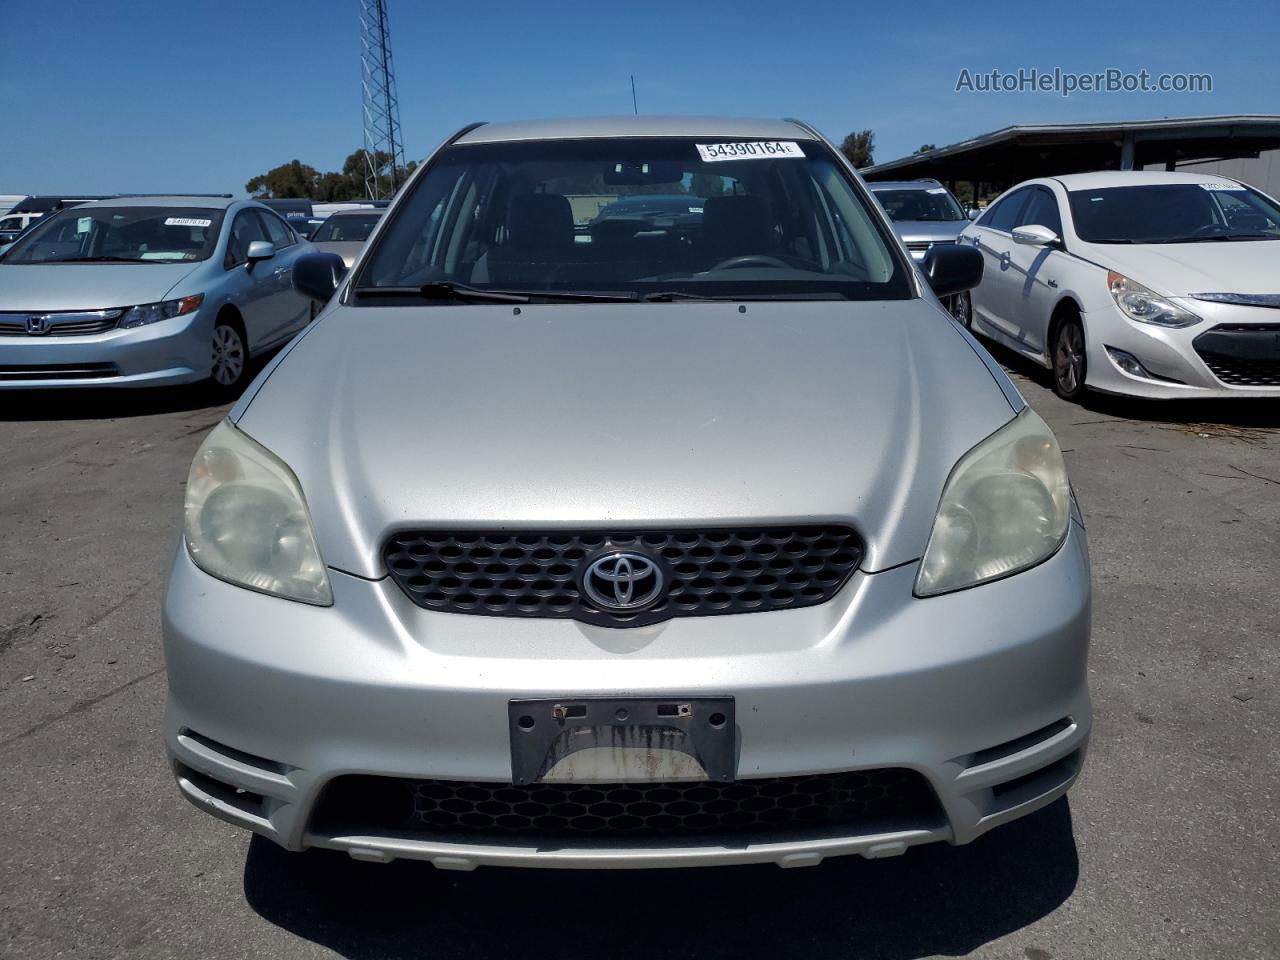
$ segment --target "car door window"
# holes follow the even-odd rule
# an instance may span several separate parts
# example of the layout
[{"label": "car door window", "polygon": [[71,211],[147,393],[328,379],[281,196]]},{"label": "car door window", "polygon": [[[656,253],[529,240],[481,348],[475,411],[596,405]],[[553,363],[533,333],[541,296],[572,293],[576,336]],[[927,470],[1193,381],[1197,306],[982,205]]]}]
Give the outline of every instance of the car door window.
[{"label": "car door window", "polygon": [[1001,199],[977,221],[977,225],[983,227],[1008,233],[1016,222],[1023,206],[1028,198],[1029,189],[1023,188]]},{"label": "car door window", "polygon": [[256,212],[251,210],[245,210],[237,214],[232,224],[229,236],[225,264],[228,269],[245,262],[249,245],[254,241],[267,239]]},{"label": "car door window", "polygon": [[1060,237],[1062,236],[1062,226],[1056,199],[1048,188],[1038,187],[1031,191],[1031,195],[1014,226],[1040,225],[1052,230]]},{"label": "car door window", "polygon": [[258,212],[265,225],[269,240],[279,249],[293,244],[296,240],[294,233],[288,225],[274,214],[262,211]]}]

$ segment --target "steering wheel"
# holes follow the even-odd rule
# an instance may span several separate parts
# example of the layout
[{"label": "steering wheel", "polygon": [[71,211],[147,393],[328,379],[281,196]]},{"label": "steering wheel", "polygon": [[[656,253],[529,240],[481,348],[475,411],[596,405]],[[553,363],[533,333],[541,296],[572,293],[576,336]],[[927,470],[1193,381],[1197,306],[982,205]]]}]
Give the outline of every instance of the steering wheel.
[{"label": "steering wheel", "polygon": [[791,265],[777,257],[760,254],[748,254],[728,258],[711,267],[709,272],[761,266],[791,269]]}]

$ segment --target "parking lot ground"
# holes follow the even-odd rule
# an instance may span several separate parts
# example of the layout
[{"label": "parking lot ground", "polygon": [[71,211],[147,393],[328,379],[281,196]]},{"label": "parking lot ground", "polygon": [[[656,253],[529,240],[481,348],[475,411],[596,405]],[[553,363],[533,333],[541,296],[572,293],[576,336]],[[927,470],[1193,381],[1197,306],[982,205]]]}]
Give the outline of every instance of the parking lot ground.
[{"label": "parking lot ground", "polygon": [[161,723],[165,684],[158,634],[159,600],[177,536],[187,463],[202,437],[226,412],[189,392],[113,395],[0,395],[0,958],[478,958],[916,958],[965,955],[1012,960],[1280,957],[1280,422],[1280,404],[1154,406],[1112,401],[1067,406],[1017,366],[1018,385],[1058,433],[1089,524],[1096,592],[1092,673],[1097,725],[1086,770],[1069,799],[963,847],[922,847],[889,861],[836,860],[802,871],[763,867],[679,872],[549,873],[486,869],[458,876],[415,863],[361,864],[327,852],[295,857],[199,813],[179,799],[163,757]]}]

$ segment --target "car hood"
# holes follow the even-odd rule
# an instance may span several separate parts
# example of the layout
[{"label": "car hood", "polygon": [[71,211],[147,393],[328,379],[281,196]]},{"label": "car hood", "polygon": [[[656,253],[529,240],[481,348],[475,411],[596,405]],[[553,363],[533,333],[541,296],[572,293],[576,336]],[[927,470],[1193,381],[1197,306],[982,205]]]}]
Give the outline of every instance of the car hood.
[{"label": "car hood", "polygon": [[238,417],[239,427],[290,464],[305,491],[326,563],[366,578],[385,575],[380,548],[391,531],[414,528],[572,528],[817,521],[850,523],[866,540],[865,570],[878,570],[918,558],[923,553],[944,482],[960,455],[1013,417],[1013,408],[970,342],[933,303],[917,301],[750,303],[743,314],[734,303],[530,305],[519,308],[485,305],[330,309],[265,378]]},{"label": "car hood", "polygon": [[1154,245],[1091,244],[1084,256],[1109,269],[1113,269],[1165,295],[1182,296],[1208,292],[1271,294],[1280,292],[1280,241],[1236,241]]},{"label": "car hood", "polygon": [[75,264],[0,264],[0,311],[52,311],[91,310],[129,306],[163,300],[168,292],[191,273],[198,263],[167,263],[123,264],[101,263]]},{"label": "car hood", "polygon": [[343,258],[345,264],[349,270],[365,245],[363,241],[334,241],[316,242],[311,242],[317,251],[333,253]]},{"label": "car hood", "polygon": [[959,221],[897,221],[892,225],[904,243],[919,242],[954,242],[963,230],[971,223],[967,220]]}]

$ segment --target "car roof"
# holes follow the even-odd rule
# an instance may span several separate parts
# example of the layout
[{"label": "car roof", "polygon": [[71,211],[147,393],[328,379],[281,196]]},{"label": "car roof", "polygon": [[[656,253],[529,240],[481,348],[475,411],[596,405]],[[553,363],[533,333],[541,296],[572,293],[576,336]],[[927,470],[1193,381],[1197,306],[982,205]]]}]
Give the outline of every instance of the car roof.
[{"label": "car roof", "polygon": [[889,189],[900,190],[916,189],[921,190],[935,189],[942,185],[939,181],[932,179],[921,179],[909,181],[879,181],[867,183],[867,188],[873,191]]},{"label": "car roof", "polygon": [[234,198],[205,196],[178,195],[168,196],[122,196],[91,202],[94,207],[109,207],[113,206],[130,207],[174,207],[220,209],[225,209],[238,202]]},{"label": "car roof", "polygon": [[1185,172],[1151,171],[1100,171],[1101,172],[1065,175],[1050,179],[1056,179],[1069,191],[1145,185],[1213,183],[1235,182],[1233,178],[1220,175],[1209,175]]},{"label": "car roof", "polygon": [[815,139],[814,134],[797,121],[781,119],[754,119],[729,117],[673,116],[610,116],[531,120],[481,124],[467,131],[454,142],[461,144],[469,144],[535,140],[640,137],[678,137],[807,140]]}]

